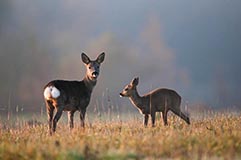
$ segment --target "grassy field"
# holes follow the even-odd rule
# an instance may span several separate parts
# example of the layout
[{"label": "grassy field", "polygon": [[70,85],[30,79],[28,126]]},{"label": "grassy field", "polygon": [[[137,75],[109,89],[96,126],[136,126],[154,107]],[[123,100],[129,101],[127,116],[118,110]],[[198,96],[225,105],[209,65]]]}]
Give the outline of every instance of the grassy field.
[{"label": "grassy field", "polygon": [[192,124],[188,126],[181,120],[175,116],[169,116],[168,120],[170,125],[166,127],[162,125],[162,120],[158,118],[156,128],[148,127],[146,128],[142,126],[142,119],[141,115],[136,118],[131,118],[124,121],[117,120],[113,121],[105,120],[92,119],[91,122],[87,121],[87,126],[84,130],[78,127],[79,123],[77,114],[75,117],[75,128],[71,131],[69,130],[65,120],[60,121],[55,135],[49,137],[46,120],[41,119],[37,121],[30,121],[19,118],[11,121],[11,123],[6,120],[1,120],[0,127],[0,159],[6,160],[11,159],[36,159],[40,160],[53,159],[59,160],[98,159],[112,160],[113,159],[191,159],[241,159],[241,115],[228,113],[212,113],[201,118],[191,119]]}]

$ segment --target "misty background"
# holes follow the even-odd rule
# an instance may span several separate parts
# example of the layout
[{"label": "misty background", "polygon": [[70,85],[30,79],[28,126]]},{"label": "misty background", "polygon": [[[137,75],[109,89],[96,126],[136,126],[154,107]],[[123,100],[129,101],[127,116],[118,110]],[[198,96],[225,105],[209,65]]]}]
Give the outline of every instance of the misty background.
[{"label": "misty background", "polygon": [[38,111],[45,106],[43,98],[43,88],[45,84],[54,79],[76,80],[82,80],[85,74],[85,67],[80,59],[81,52],[86,53],[91,59],[95,59],[103,50],[106,54],[106,58],[101,68],[101,73],[90,103],[88,110],[94,110],[99,105],[104,109],[109,106],[118,106],[118,110],[122,112],[133,108],[131,104],[127,98],[119,98],[119,93],[134,77],[139,76],[140,80],[138,91],[142,95],[158,87],[165,87],[175,89],[182,97],[184,103],[205,105],[215,108],[227,108],[232,107],[241,109],[241,24],[241,0],[204,0],[200,1],[182,0],[172,0],[168,1],[158,0],[132,0],[112,1],[104,0],[100,1],[96,0],[89,1],[77,0],[51,0],[34,1],[22,0],[0,0],[0,73],[1,77],[0,90],[0,113],[12,109],[18,108],[27,112]]}]

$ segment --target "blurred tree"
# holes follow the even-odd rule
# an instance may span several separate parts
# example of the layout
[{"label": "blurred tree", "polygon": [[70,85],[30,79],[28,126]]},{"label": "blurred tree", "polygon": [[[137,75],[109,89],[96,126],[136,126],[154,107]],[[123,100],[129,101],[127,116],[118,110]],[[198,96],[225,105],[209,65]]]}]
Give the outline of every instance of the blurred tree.
[{"label": "blurred tree", "polygon": [[0,107],[2,110],[6,110],[10,108],[15,109],[17,105],[22,108],[22,106],[26,110],[40,111],[40,107],[43,101],[42,97],[42,89],[45,82],[46,77],[52,77],[47,74],[51,73],[50,69],[54,68],[53,59],[53,54],[50,54],[50,48],[47,43],[42,40],[38,33],[34,24],[28,23],[27,24],[17,19],[18,15],[13,11],[11,11],[11,7],[7,0],[2,0],[0,3],[0,60],[1,58],[0,69],[1,80],[0,87]]},{"label": "blurred tree", "polygon": [[0,33],[1,35],[2,28],[4,24],[5,18],[6,20],[9,13],[10,5],[10,1],[8,0],[1,0],[0,3]]}]

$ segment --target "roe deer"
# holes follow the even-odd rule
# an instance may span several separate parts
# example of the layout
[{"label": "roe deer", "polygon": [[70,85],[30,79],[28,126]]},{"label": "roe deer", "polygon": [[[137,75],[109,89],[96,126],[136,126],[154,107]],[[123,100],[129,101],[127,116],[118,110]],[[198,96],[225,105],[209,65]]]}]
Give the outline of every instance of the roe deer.
[{"label": "roe deer", "polygon": [[[80,113],[81,127],[85,128],[85,121],[84,123],[85,117],[86,109],[90,101],[92,91],[95,86],[96,85],[100,70],[100,65],[104,60],[105,56],[104,52],[98,56],[96,60],[92,61],[86,54],[82,53],[81,56],[82,60],[86,67],[86,74],[82,81],[74,81],[56,80],[49,82],[44,88],[44,97],[46,105],[47,110],[49,127],[49,131],[50,135],[56,131],[56,127],[57,123],[61,116],[63,111],[68,111],[68,116],[69,126],[71,130],[74,126],[73,122],[74,112],[79,111]],[[54,117],[53,116],[54,112],[55,108],[57,111]]]},{"label": "roe deer", "polygon": [[154,128],[155,124],[155,116],[156,112],[162,112],[163,117],[164,125],[168,125],[167,120],[167,112],[170,110],[180,117],[184,120],[185,120],[187,124],[190,124],[190,120],[189,117],[184,114],[180,111],[181,98],[176,91],[168,89],[158,89],[154,90],[143,96],[139,96],[138,92],[137,91],[137,86],[139,82],[139,78],[134,78],[130,84],[126,86],[122,92],[120,94],[121,97],[129,97],[130,100],[134,106],[138,108],[140,112],[144,115],[144,126],[147,126],[148,122],[149,114],[151,115],[152,121],[152,125]]}]

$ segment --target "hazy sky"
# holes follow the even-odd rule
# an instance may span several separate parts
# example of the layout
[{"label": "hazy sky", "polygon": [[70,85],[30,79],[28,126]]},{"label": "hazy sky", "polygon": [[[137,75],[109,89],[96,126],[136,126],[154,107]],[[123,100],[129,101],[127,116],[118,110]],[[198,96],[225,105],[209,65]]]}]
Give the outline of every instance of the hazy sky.
[{"label": "hazy sky", "polygon": [[[241,75],[241,0],[204,0],[200,1],[182,0],[152,0],[148,1],[144,0],[101,1],[95,0],[91,1],[75,0],[30,1],[24,0],[11,0],[0,2],[6,6],[1,12],[5,13],[0,18],[0,42],[7,43],[11,42],[18,46],[23,46],[21,50],[12,51],[0,45],[0,54],[6,57],[16,55],[21,56],[33,46],[31,39],[25,37],[33,37],[39,48],[37,53],[32,54],[39,63],[31,62],[31,54],[20,63],[17,58],[10,58],[12,64],[19,63],[32,65],[41,71],[43,76],[26,82],[26,77],[22,78],[22,86],[28,86],[31,82],[33,87],[37,84],[36,95],[41,94],[41,86],[53,79],[81,79],[84,75],[84,68],[80,58],[80,53],[85,51],[93,60],[101,51],[106,51],[106,60],[102,67],[101,75],[93,96],[98,98],[108,88],[113,99],[119,103],[127,103],[128,99],[119,99],[118,94],[127,83],[135,76],[140,76],[139,92],[143,94],[157,87],[168,87],[177,90],[186,101],[210,104],[214,106],[241,106],[241,89],[240,85]],[[5,78],[18,86],[19,80],[14,79],[8,72]],[[32,100],[30,94],[29,98],[19,99],[22,104]],[[8,68],[1,65],[1,73],[7,73]],[[36,77],[37,72],[30,72],[27,77]],[[42,103],[42,98],[35,98],[36,102]],[[1,95],[9,94],[5,88]],[[19,93],[26,87],[18,87]],[[6,61],[2,57],[1,61]]]}]

